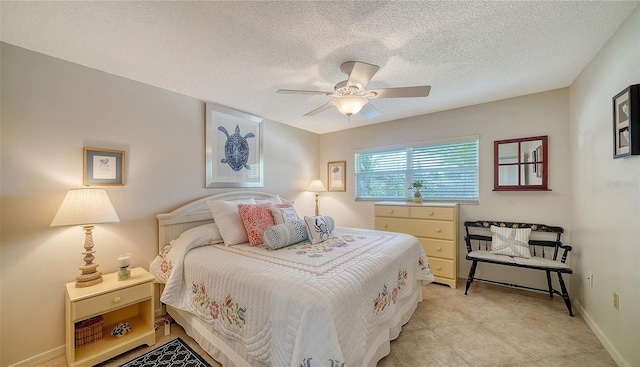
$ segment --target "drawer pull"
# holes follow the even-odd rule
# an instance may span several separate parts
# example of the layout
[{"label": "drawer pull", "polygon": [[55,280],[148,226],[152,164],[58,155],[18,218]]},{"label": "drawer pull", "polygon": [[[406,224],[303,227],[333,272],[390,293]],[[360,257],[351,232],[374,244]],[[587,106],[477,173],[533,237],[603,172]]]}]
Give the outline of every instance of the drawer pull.
[{"label": "drawer pull", "polygon": [[437,270],[441,270],[441,267],[440,266],[436,266]]},{"label": "drawer pull", "polygon": [[387,228],[389,226],[386,224],[384,224],[383,228]]},{"label": "drawer pull", "polygon": [[118,303],[122,301],[122,298],[120,297],[116,297],[113,299],[113,303]]},{"label": "drawer pull", "polygon": [[437,247],[436,249],[437,251],[441,251],[441,247]]},{"label": "drawer pull", "polygon": [[437,227],[436,232],[440,233],[442,231],[440,230],[442,229],[438,228]]},{"label": "drawer pull", "polygon": [[393,208],[392,211],[391,209],[389,213],[391,214],[395,213],[394,212]]},{"label": "drawer pull", "polygon": [[434,212],[432,211],[428,213],[430,214],[428,215],[433,216],[434,214]]}]

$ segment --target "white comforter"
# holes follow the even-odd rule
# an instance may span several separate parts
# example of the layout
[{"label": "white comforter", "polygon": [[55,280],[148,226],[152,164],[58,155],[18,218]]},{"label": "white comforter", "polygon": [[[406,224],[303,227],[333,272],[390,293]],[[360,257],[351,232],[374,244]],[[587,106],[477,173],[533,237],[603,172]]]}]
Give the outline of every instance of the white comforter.
[{"label": "white comforter", "polygon": [[161,299],[163,303],[198,315],[219,332],[246,345],[248,353],[255,359],[273,366],[307,367],[312,366],[361,366],[367,352],[367,343],[376,327],[392,318],[401,299],[415,295],[421,285],[434,280],[426,256],[416,238],[405,234],[337,227],[330,240],[314,245],[303,243],[277,250],[245,245],[231,246],[218,245],[189,248],[171,248],[159,255],[150,268],[158,279],[167,282]]}]

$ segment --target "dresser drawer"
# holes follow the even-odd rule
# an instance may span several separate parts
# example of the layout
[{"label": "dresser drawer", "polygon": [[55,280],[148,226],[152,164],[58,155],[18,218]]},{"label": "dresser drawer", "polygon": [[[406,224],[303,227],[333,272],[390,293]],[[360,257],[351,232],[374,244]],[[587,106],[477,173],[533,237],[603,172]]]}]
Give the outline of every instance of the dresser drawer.
[{"label": "dresser drawer", "polygon": [[425,252],[429,258],[434,257],[445,259],[449,259],[453,260],[455,251],[453,241],[447,240],[438,240],[434,239],[418,238]]},{"label": "dresser drawer", "polygon": [[454,221],[454,208],[448,207],[420,207],[416,206],[410,208],[410,218],[423,219],[443,220]]},{"label": "dresser drawer", "polygon": [[446,222],[408,219],[393,218],[375,217],[375,229],[387,231],[406,233],[419,237],[426,237],[438,239],[453,240],[454,238],[454,222]]},{"label": "dresser drawer", "polygon": [[85,299],[72,303],[72,307],[74,313],[73,320],[80,320],[98,314],[102,314],[112,310],[126,306],[152,297],[153,293],[153,283],[150,282],[115,291],[105,294]]},{"label": "dresser drawer", "polygon": [[455,279],[454,275],[454,264],[453,260],[446,260],[434,258],[429,258],[428,261],[434,276],[438,277],[442,277],[446,278]]},{"label": "dresser drawer", "polygon": [[375,216],[388,217],[395,217],[408,218],[409,214],[410,208],[406,206],[402,206],[380,205],[375,205]]}]

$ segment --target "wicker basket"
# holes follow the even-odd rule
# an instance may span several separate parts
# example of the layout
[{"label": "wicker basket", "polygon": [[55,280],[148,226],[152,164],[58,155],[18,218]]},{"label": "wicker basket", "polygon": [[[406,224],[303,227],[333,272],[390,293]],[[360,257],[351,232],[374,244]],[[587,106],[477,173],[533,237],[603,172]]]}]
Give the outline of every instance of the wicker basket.
[{"label": "wicker basket", "polygon": [[101,340],[103,337],[103,323],[104,321],[103,316],[97,316],[92,318],[75,323],[75,347],[77,348],[85,346]]}]

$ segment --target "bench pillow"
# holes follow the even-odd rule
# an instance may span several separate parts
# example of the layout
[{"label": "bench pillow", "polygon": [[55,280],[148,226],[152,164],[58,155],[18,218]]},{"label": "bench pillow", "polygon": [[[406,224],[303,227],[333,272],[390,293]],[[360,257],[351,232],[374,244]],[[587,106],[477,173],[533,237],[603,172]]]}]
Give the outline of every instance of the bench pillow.
[{"label": "bench pillow", "polygon": [[529,237],[531,232],[531,228],[522,228],[524,229],[503,227],[491,226],[492,239],[491,250],[491,254],[504,255],[512,257],[531,258],[529,247]]}]

